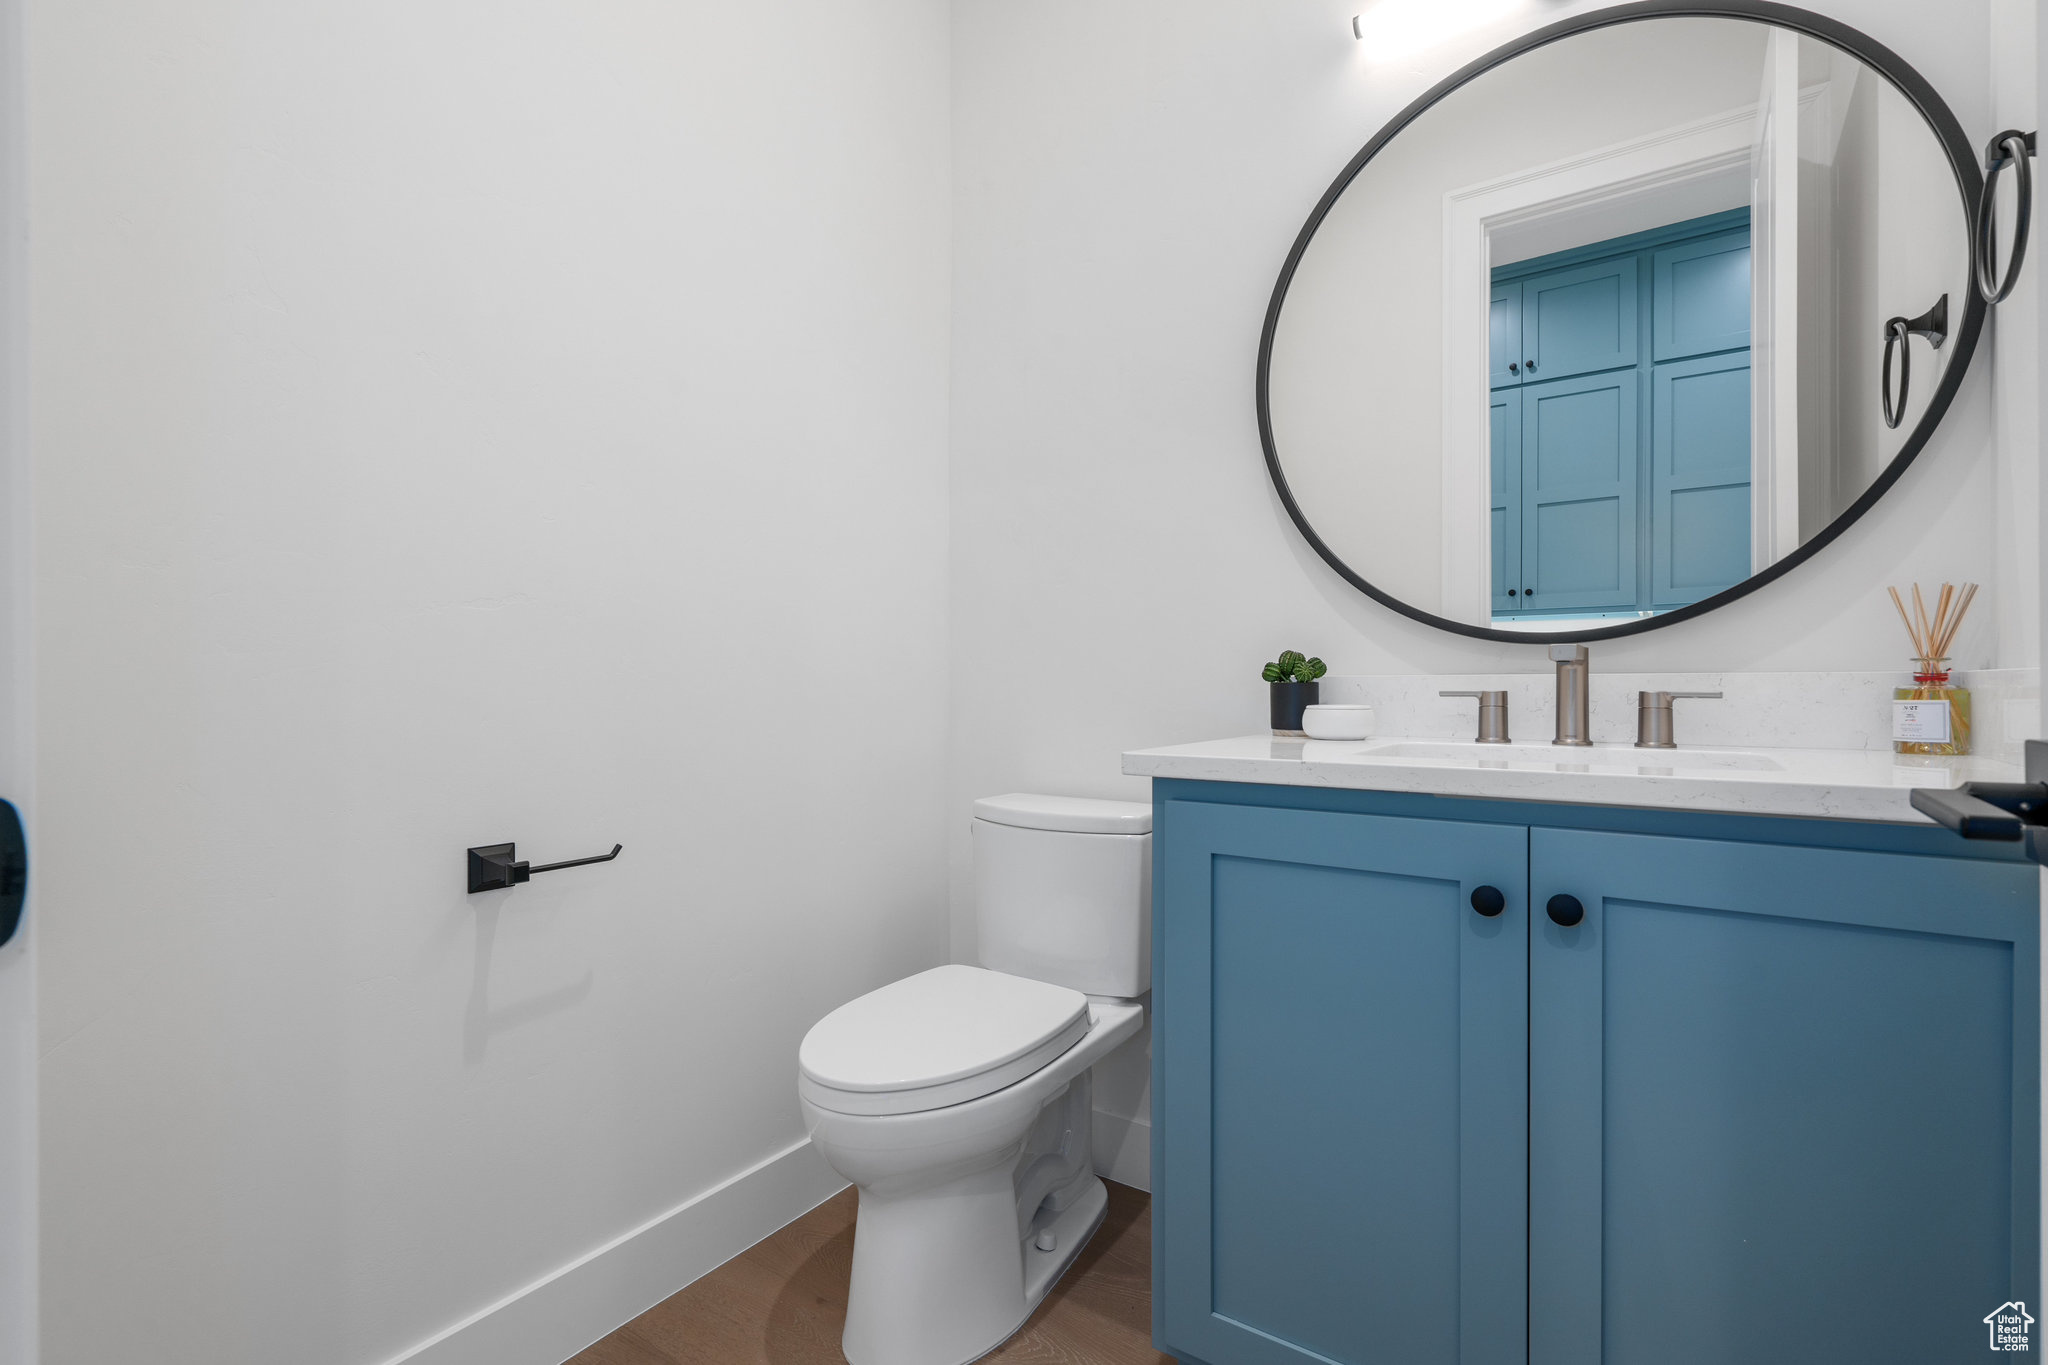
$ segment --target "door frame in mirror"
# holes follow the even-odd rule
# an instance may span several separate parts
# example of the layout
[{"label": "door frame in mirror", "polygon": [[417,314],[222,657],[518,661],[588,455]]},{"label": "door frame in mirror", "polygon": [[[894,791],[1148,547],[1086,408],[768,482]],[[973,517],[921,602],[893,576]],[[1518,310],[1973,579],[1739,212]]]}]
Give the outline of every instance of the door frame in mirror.
[{"label": "door frame in mirror", "polygon": [[1944,418],[1969,370],[1988,309],[1974,288],[1964,288],[1962,316],[1948,343],[1955,347],[1924,412],[1896,456],[1852,504],[1795,551],[1730,588],[1669,612],[1595,628],[1507,630],[1455,621],[1415,607],[1376,587],[1342,560],[1319,535],[1295,499],[1282,468],[1271,421],[1269,378],[1277,327],[1293,277],[1314,236],[1343,193],[1382,148],[1429,108],[1481,75],[1524,54],[1580,33],[1653,18],[1724,18],[1768,24],[1823,41],[1859,59],[1905,97],[1921,115],[1942,147],[1957,184],[1959,228],[1968,239],[1982,182],[1973,147],[1952,111],[1925,79],[1896,53],[1849,25],[1803,9],[1766,0],[1727,0],[1701,4],[1688,0],[1637,0],[1545,25],[1472,61],[1426,91],[1375,133],[1324,193],[1289,249],[1265,316],[1257,359],[1256,398],[1259,433],[1268,472],[1285,510],[1310,547],[1347,582],[1384,606],[1425,625],[1472,638],[1527,644],[1614,639],[1677,624],[1720,608],[1780,578],[1818,554],[1865,514],[1902,476]]}]

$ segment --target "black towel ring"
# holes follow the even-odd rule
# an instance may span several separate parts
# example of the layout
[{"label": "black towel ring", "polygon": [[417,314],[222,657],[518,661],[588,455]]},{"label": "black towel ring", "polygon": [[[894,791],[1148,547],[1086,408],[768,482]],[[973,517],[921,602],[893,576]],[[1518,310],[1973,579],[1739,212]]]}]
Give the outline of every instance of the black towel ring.
[{"label": "black towel ring", "polygon": [[[2035,152],[2036,134],[2009,129],[1996,135],[1987,146],[1985,156],[1986,175],[1975,214],[1973,275],[1978,293],[1989,304],[2001,303],[2015,287],[2028,247],[2033,199],[2030,161]],[[2012,252],[2002,279],[1998,268],[1995,215],[1996,191],[1999,177],[2009,166],[2015,172],[2016,214]]]},{"label": "black towel ring", "polygon": [[[1937,303],[1918,318],[1893,317],[1885,324],[1885,341],[1881,365],[1881,396],[1883,416],[1887,428],[1896,429],[1903,422],[1910,390],[1910,338],[1916,335],[1925,338],[1934,350],[1939,350],[1946,341],[1948,333],[1948,295],[1943,294]],[[1894,402],[1892,379],[1894,350],[1898,353],[1898,395]]]}]

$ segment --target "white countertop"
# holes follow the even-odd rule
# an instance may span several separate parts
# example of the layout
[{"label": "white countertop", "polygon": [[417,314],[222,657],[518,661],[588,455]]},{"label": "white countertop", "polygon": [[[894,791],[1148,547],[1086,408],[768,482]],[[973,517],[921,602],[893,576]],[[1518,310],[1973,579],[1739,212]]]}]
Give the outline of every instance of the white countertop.
[{"label": "white countertop", "polygon": [[1989,759],[1912,757],[1871,750],[1686,746],[1674,751],[1641,750],[1622,743],[1567,750],[1541,742],[1500,746],[1387,736],[1363,741],[1319,741],[1260,734],[1124,753],[1124,774],[1151,777],[1416,793],[1449,796],[1928,824],[1934,823],[1908,803],[1915,786],[1952,787],[1970,781],[2022,781],[2018,766]]}]

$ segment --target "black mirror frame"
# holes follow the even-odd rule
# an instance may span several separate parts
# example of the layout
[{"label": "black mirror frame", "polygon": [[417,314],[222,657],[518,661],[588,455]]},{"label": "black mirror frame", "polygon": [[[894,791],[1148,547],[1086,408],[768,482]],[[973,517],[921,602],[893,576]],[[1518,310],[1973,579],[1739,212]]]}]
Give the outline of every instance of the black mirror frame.
[{"label": "black mirror frame", "polygon": [[1593,642],[1633,635],[1690,620],[1728,604],[1780,578],[1815,556],[1861,517],[1898,481],[1941,423],[1969,370],[1988,308],[1974,288],[1963,289],[1963,315],[1952,339],[1955,348],[1924,413],[1896,456],[1852,505],[1793,553],[1726,590],[1660,615],[1597,628],[1554,631],[1504,630],[1453,621],[1412,606],[1379,589],[1341,560],[1316,532],[1295,499],[1282,469],[1271,423],[1269,373],[1279,317],[1296,270],[1313,237],[1339,197],[1380,150],[1426,110],[1473,79],[1521,55],[1576,34],[1651,18],[1674,17],[1727,18],[1765,23],[1816,38],[1850,54],[1881,75],[1917,109],[1939,140],[1957,181],[1961,229],[1969,241],[1983,180],[1972,147],[1954,114],[1926,80],[1894,52],[1859,31],[1827,17],[1769,0],[1724,0],[1720,3],[1693,3],[1688,0],[1638,0],[1559,21],[1487,53],[1442,80],[1388,121],[1348,164],[1319,201],[1289,250],[1266,313],[1257,360],[1256,396],[1259,433],[1269,474],[1290,519],[1316,553],[1344,579],[1378,603],[1423,624],[1471,638],[1517,643]]}]

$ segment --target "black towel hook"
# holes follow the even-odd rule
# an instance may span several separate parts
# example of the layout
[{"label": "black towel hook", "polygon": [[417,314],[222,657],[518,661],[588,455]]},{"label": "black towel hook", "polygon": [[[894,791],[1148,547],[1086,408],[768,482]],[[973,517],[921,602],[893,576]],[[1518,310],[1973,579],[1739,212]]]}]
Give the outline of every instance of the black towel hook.
[{"label": "black towel hook", "polygon": [[616,842],[610,853],[531,867],[526,861],[516,861],[516,846],[513,842],[496,845],[471,847],[467,851],[468,893],[504,888],[528,881],[534,874],[614,860],[624,847]]},{"label": "black towel hook", "polygon": [[[1973,277],[1980,296],[1989,304],[2001,303],[2014,289],[2028,247],[2033,199],[2031,161],[2036,149],[2036,134],[2009,129],[1997,134],[1987,145],[1985,155],[1986,174],[1976,210],[1973,237]],[[2012,253],[2001,279],[1997,261],[1995,207],[1998,178],[2009,166],[2015,173],[2016,211]]]}]

